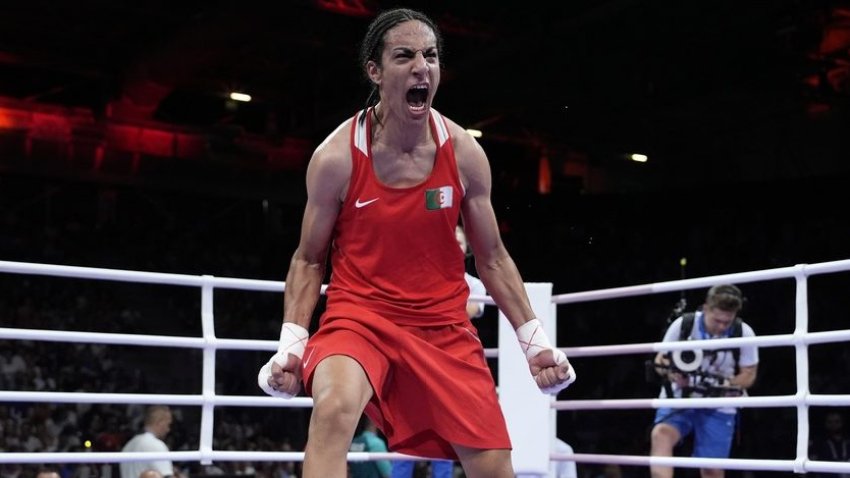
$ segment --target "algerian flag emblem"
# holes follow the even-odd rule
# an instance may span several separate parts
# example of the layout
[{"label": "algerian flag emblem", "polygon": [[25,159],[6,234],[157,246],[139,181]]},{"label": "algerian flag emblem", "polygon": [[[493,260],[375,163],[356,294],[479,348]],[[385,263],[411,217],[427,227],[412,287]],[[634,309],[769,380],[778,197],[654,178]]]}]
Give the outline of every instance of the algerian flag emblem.
[{"label": "algerian flag emblem", "polygon": [[427,210],[437,210],[452,207],[453,195],[453,188],[450,186],[445,186],[435,189],[427,189],[425,192],[425,205]]}]

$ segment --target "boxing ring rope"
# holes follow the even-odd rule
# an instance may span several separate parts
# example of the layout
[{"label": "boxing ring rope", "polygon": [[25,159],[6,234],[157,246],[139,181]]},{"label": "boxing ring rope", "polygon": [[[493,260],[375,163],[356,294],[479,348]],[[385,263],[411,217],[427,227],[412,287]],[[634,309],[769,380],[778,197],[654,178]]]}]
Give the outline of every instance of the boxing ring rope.
[{"label": "boxing ring rope", "polygon": [[[245,452],[212,450],[213,412],[215,406],[312,407],[312,399],[300,397],[285,401],[270,397],[216,395],[215,390],[215,351],[220,350],[276,350],[277,341],[225,339],[215,338],[213,316],[213,290],[217,288],[283,293],[284,282],[119,270],[0,261],[0,273],[7,273],[196,287],[201,289],[201,313],[203,337],[185,337],[0,328],[0,338],[8,339],[193,348],[203,350],[202,393],[197,395],[39,392],[0,391],[0,402],[46,402],[192,405],[201,407],[200,445],[198,450],[161,453],[76,452],[72,453],[0,453],[0,463],[111,463],[160,459],[208,463],[216,461],[302,461],[304,452]],[[807,345],[850,340],[850,330],[808,333],[807,276],[850,270],[850,260],[815,264],[560,295],[544,294],[551,310],[548,317],[556,318],[556,305],[677,291],[706,287],[723,282],[739,283],[791,278],[796,279],[796,326],[793,334],[716,340],[684,344],[658,343],[563,348],[569,357],[633,354],[682,349],[728,347],[732,345],[795,346],[797,366],[797,391],[796,395],[765,397],[706,398],[684,400],[652,399],[550,401],[552,411],[561,410],[644,408],[703,408],[724,406],[749,407],[796,407],[798,420],[797,455],[795,460],[714,459],[617,455],[546,453],[547,460],[570,460],[581,463],[606,463],[641,466],[654,465],[805,472],[810,471],[839,473],[850,471],[850,463],[808,461],[808,409],[809,405],[838,406],[850,404],[850,395],[814,395],[809,392]],[[347,456],[350,461],[409,458],[397,453],[352,452]],[[519,347],[500,336],[499,349],[485,349],[486,357],[500,357],[501,350]],[[494,305],[490,297],[474,296],[469,300]],[[522,465],[516,472],[540,473],[540,466],[524,469]],[[545,306],[538,316],[547,317]],[[515,440],[515,447],[520,448],[520,440]]]}]

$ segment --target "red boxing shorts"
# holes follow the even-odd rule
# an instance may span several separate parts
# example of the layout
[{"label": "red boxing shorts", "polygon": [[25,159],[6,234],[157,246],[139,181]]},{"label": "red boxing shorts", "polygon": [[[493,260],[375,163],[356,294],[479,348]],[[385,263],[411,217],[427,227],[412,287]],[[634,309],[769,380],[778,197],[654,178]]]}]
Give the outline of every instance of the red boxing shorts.
[{"label": "red boxing shorts", "polygon": [[346,307],[346,317],[325,315],[318,331],[308,342],[304,355],[303,379],[307,393],[311,395],[311,381],[316,365],[328,356],[341,355],[352,357],[362,366],[375,392],[364,411],[387,438],[390,450],[401,453],[430,458],[458,459],[451,443],[478,449],[510,449],[511,445],[491,374],[477,333],[471,323],[427,327],[401,326],[364,309]]}]

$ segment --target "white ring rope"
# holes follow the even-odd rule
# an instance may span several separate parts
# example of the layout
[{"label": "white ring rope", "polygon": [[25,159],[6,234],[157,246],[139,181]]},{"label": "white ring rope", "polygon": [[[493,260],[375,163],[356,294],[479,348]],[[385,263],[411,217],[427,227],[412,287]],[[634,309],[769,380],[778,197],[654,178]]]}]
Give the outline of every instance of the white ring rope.
[{"label": "white ring rope", "polygon": [[798,394],[796,395],[772,396],[718,397],[691,398],[687,400],[654,398],[650,399],[606,399],[557,401],[553,403],[552,408],[558,410],[586,410],[658,408],[715,408],[724,407],[747,408],[766,408],[789,407],[804,405],[829,406],[845,406],[850,405],[850,395],[824,395]]},{"label": "white ring rope", "polygon": [[702,349],[721,349],[751,345],[756,345],[760,347],[775,347],[802,344],[807,345],[850,341],[850,330],[835,330],[837,331],[811,332],[805,335],[791,334],[764,336],[715,339],[708,341],[665,342],[618,345],[570,347],[560,348],[570,357],[604,356],[647,353],[665,351]]},{"label": "white ring rope", "polygon": [[791,267],[711,276],[639,285],[573,293],[553,295],[552,302],[556,304],[566,304],[662,293],[677,292],[684,290],[703,288],[708,288],[719,283],[743,283],[792,278],[802,275],[807,276],[838,272],[844,272],[850,270],[850,260],[842,260],[815,264],[802,264]]},{"label": "white ring rope", "polygon": [[646,466],[655,465],[688,468],[700,468],[705,467],[744,470],[779,471],[790,471],[799,467],[808,472],[825,472],[838,473],[850,471],[850,463],[805,460],[801,462],[797,460],[734,459],[701,458],[685,457],[655,457],[624,455],[574,454],[552,453],[551,458],[558,461],[568,460],[580,463],[615,464],[635,466]]},{"label": "white ring rope", "polygon": [[276,397],[264,396],[228,396],[216,395],[211,397],[200,394],[142,394],[120,393],[65,392],[7,391],[0,391],[0,402],[74,403],[125,404],[158,404],[178,406],[201,406],[208,403],[218,406],[235,406],[297,408],[309,408],[313,406],[313,398],[305,397],[297,397],[284,401]]},{"label": "white ring rope", "polygon": [[[303,461],[304,452],[257,452],[212,450],[212,411],[215,406],[312,407],[312,399],[300,396],[284,402],[273,397],[249,396],[221,396],[214,393],[215,351],[220,350],[275,350],[275,341],[215,338],[213,324],[212,301],[214,288],[272,292],[281,293],[286,286],[283,282],[119,270],[0,261],[0,272],[195,287],[201,288],[203,337],[187,337],[0,328],[0,337],[7,339],[191,348],[202,349],[204,353],[203,389],[201,394],[140,394],[61,392],[0,391],[0,402],[101,403],[189,405],[203,407],[199,450],[158,453],[70,452],[0,453],[0,463],[112,463],[153,459],[168,459],[176,461]],[[811,275],[850,271],[850,260],[823,263],[609,289],[550,296],[552,304],[564,304],[660,293],[707,287],[723,282],[741,283],[793,278],[797,283],[797,325],[793,334],[672,343],[653,343],[561,348],[571,357],[603,356],[689,349],[711,349],[745,345],[765,347],[792,346],[796,348],[797,370],[797,393],[792,395],[678,399],[624,399],[552,401],[551,408],[555,410],[573,410],[642,408],[791,407],[798,408],[798,436],[797,457],[792,460],[719,459],[615,455],[550,453],[549,459],[557,461],[569,460],[581,463],[606,463],[641,466],[658,465],[695,468],[706,467],[730,469],[806,472],[850,472],[850,463],[811,461],[807,457],[808,406],[850,406],[850,395],[819,395],[809,393],[807,346],[813,344],[850,341],[850,330],[808,333],[807,277]],[[349,461],[390,460],[413,458],[399,453],[351,452],[348,456]],[[495,305],[490,296],[470,296],[471,301]],[[498,349],[485,349],[485,356],[498,357]]]},{"label": "white ring rope", "polygon": [[[172,451],[168,452],[20,452],[2,453],[0,463],[113,463],[154,460],[193,461],[268,461],[295,462],[304,460],[304,452],[268,452],[258,451],[250,452],[228,451]],[[422,458],[388,452],[349,452],[348,461],[397,460],[426,460]]]}]

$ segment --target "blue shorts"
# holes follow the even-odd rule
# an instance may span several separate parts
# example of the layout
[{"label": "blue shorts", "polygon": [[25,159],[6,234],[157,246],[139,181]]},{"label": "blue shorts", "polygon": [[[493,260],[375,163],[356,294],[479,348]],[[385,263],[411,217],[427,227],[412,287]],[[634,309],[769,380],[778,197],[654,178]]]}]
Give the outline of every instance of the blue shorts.
[{"label": "blue shorts", "polygon": [[694,431],[694,442],[693,457],[716,458],[729,458],[735,427],[736,415],[721,412],[715,409],[681,409],[661,408],[656,411],[655,424],[664,423],[677,428],[682,439]]},{"label": "blue shorts", "polygon": [[[452,478],[453,474],[453,462],[445,460],[431,460],[431,478]],[[392,478],[412,478],[414,467],[414,461],[393,461],[392,470]]]}]

